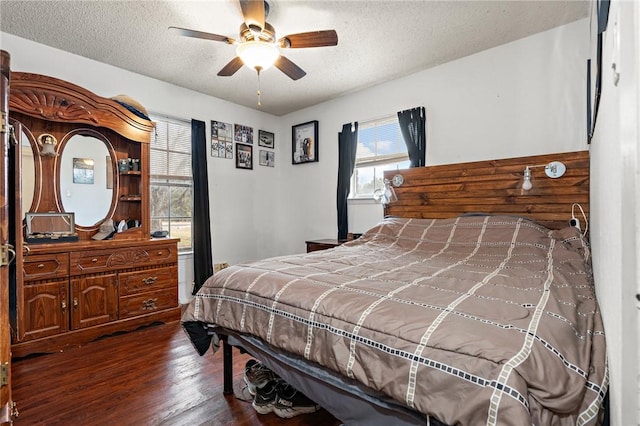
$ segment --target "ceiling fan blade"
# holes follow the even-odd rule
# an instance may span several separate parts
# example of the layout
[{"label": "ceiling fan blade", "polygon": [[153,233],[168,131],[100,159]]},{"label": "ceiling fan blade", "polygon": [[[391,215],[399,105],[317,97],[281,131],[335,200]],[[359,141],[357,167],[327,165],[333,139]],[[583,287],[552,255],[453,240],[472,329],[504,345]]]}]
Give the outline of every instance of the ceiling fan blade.
[{"label": "ceiling fan blade", "polygon": [[315,31],[288,35],[283,37],[278,40],[278,44],[283,48],[305,48],[312,47],[335,46],[338,44],[338,37],[335,30],[324,30],[322,31]]},{"label": "ceiling fan blade", "polygon": [[167,28],[172,32],[176,32],[181,35],[184,36],[203,39],[224,42],[232,45],[235,41],[234,39],[224,36],[205,32],[171,26]]},{"label": "ceiling fan blade", "polygon": [[259,33],[265,28],[265,5],[264,0],[239,0],[245,23],[249,29]]},{"label": "ceiling fan blade", "polygon": [[289,59],[281,55],[280,55],[274,64],[276,67],[293,80],[297,80],[305,76],[306,72],[299,67]]},{"label": "ceiling fan blade", "polygon": [[236,56],[219,71],[217,75],[220,76],[231,76],[237,72],[244,64],[242,60],[238,57]]}]

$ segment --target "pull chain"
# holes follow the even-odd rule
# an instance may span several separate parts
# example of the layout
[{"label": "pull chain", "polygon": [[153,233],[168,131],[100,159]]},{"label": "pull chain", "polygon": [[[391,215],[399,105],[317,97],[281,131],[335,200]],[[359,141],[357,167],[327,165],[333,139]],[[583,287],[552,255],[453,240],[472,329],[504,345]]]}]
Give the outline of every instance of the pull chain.
[{"label": "pull chain", "polygon": [[260,80],[260,75],[261,67],[256,67],[256,69],[258,77],[257,100],[258,99],[257,105],[260,107],[261,107],[261,99]]}]

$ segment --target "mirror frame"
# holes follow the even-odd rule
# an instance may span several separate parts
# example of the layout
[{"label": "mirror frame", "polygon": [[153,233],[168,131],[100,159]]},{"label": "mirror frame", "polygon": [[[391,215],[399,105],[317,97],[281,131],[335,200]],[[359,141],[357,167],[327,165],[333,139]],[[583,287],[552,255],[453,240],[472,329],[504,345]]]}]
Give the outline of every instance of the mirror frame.
[{"label": "mirror frame", "polygon": [[31,130],[18,120],[10,119],[11,124],[14,126],[15,133],[17,135],[20,149],[20,164],[21,175],[19,180],[21,199],[24,197],[24,192],[22,184],[23,158],[22,151],[26,146],[21,136],[26,136],[28,142],[32,152],[34,165],[34,189],[29,210],[21,212],[23,220],[27,212],[33,212],[38,210],[42,196],[42,161],[37,148],[37,141]]},{"label": "mirror frame", "polygon": [[[130,174],[122,175],[114,173],[115,198],[109,213],[115,221],[131,217],[141,219],[141,226],[123,233],[118,239],[148,240],[150,233],[150,218],[149,169],[151,137],[156,126],[143,112],[137,113],[128,108],[128,99],[121,100],[122,95],[110,98],[103,97],[73,83],[49,76],[23,72],[12,72],[9,90],[9,117],[25,124],[35,136],[44,133],[52,134],[59,142],[54,149],[59,154],[66,133],[78,128],[92,128],[110,141],[110,155],[117,160],[131,157],[141,159],[141,170],[139,175]],[[42,185],[40,197],[33,204],[39,213],[61,210],[60,194],[57,184],[58,156],[42,157],[38,155],[40,162],[36,185]],[[99,227],[77,228],[80,243],[93,244],[92,236]],[[15,180],[20,181],[20,164],[16,155],[17,176]],[[21,204],[16,220],[23,221]],[[122,198],[122,194],[136,194],[134,198]]]},{"label": "mirror frame", "polygon": [[112,171],[113,181],[112,196],[110,206],[105,216],[99,219],[95,224],[89,225],[80,225],[76,222],[75,229],[93,232],[99,229],[100,225],[105,219],[113,217],[117,205],[119,182],[119,175],[117,172],[117,158],[115,150],[112,144],[104,134],[93,129],[84,127],[80,127],[72,130],[65,134],[60,142],[59,153],[54,166],[54,175],[56,179],[55,190],[56,203],[59,212],[65,212],[61,190],[62,169],[61,164],[65,149],[72,137],[77,135],[94,137],[102,142],[105,146],[111,159],[110,166]]}]

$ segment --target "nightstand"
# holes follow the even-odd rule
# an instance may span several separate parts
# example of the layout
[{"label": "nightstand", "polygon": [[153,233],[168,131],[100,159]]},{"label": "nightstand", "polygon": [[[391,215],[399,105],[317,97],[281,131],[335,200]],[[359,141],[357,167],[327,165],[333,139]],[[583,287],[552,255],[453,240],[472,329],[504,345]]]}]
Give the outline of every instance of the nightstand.
[{"label": "nightstand", "polygon": [[346,241],[340,241],[336,239],[318,239],[316,240],[310,240],[306,241],[307,253],[315,251],[328,249],[336,247],[340,245]]}]

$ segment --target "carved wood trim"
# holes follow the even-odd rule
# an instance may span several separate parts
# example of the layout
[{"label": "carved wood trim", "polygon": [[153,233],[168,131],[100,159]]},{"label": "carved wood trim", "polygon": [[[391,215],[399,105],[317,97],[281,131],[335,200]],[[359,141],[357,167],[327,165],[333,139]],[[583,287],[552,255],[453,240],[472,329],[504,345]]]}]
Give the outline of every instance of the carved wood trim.
[{"label": "carved wood trim", "polygon": [[137,116],[112,99],[102,97],[72,83],[52,77],[32,73],[12,72],[11,79],[9,102],[10,110],[20,112],[27,115],[50,121],[73,123],[82,123],[110,129],[129,139],[148,144],[154,127],[154,123]]}]

